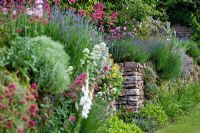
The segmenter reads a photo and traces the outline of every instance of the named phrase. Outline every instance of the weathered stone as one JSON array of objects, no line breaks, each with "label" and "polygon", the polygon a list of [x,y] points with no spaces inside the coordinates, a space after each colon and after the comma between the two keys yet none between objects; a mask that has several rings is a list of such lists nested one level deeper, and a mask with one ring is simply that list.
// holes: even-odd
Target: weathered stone
[{"label": "weathered stone", "polygon": [[127,101],[132,101],[135,102],[133,101],[137,102],[140,98],[139,96],[127,96]]},{"label": "weathered stone", "polygon": [[138,89],[124,89],[123,92],[125,95],[130,96],[136,96],[140,95],[140,90]]},{"label": "weathered stone", "polygon": [[141,76],[126,76],[124,77],[126,81],[137,81],[142,80]]}]

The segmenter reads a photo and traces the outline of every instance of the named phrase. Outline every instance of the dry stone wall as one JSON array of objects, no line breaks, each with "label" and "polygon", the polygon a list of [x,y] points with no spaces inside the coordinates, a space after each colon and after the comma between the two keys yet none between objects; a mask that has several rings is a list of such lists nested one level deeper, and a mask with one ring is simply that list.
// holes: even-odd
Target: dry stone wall
[{"label": "dry stone wall", "polygon": [[145,66],[146,65],[134,62],[124,62],[126,63],[121,63],[120,66],[122,67],[123,71],[123,75],[125,79],[124,84],[124,89],[121,95],[120,95],[118,100],[116,104],[118,108],[120,107],[124,107],[132,111],[137,111],[143,106],[144,100],[144,84],[142,72]]},{"label": "dry stone wall", "polygon": [[176,37],[180,38],[178,39],[186,40],[190,39],[192,35],[192,31],[193,32],[191,28],[188,28],[184,26],[179,25],[181,24],[177,24],[172,27],[172,30],[173,28],[176,33]]}]

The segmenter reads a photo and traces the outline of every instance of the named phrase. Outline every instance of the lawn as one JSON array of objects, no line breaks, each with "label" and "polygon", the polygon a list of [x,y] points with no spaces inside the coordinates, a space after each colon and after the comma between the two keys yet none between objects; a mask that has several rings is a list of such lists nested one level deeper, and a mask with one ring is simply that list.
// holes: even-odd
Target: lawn
[{"label": "lawn", "polygon": [[200,133],[200,107],[199,107],[193,111],[188,115],[180,118],[179,119],[175,124],[170,125],[167,127],[155,133]]}]

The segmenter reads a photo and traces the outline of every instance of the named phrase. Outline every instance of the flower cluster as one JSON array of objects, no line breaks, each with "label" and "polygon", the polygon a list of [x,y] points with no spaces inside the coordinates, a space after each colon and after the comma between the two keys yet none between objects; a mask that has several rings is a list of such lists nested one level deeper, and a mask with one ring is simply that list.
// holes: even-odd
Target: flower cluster
[{"label": "flower cluster", "polygon": [[1,124],[0,122],[1,127],[4,127],[5,129],[9,129],[10,132],[16,131],[17,129],[18,133],[23,133],[35,127],[36,123],[33,120],[33,118],[37,117],[37,113],[38,109],[37,105],[34,102],[36,97],[38,97],[37,90],[37,85],[38,84],[34,83],[29,88],[25,89],[20,86],[19,86],[14,83],[13,83],[5,86],[4,85],[3,91],[0,92],[0,102],[1,100],[0,107],[1,110],[0,115],[0,119],[2,122]]},{"label": "flower cluster", "polygon": [[81,90],[83,86],[84,86],[86,82],[87,74],[85,73],[81,73],[83,74],[80,74],[72,84],[70,88],[65,95],[69,97],[74,101],[76,101],[82,90]]},{"label": "flower cluster", "polygon": [[97,97],[101,99],[102,100],[111,101],[115,100],[120,93],[122,89],[123,85],[122,87],[123,81],[123,77],[119,67],[117,64],[113,64],[108,71],[106,68],[107,72],[102,76],[101,77],[99,83],[99,89],[97,93]]},{"label": "flower cluster", "polygon": [[86,119],[88,116],[89,112],[91,108],[92,102],[92,92],[90,92],[89,87],[89,74],[87,77],[85,86],[82,87],[82,91],[83,95],[80,100],[80,105],[83,106],[82,113],[82,117]]}]

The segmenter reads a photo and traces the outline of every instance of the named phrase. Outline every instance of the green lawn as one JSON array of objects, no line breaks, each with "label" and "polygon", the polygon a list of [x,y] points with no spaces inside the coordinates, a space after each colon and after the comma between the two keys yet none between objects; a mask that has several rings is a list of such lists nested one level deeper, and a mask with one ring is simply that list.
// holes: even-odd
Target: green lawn
[{"label": "green lawn", "polygon": [[185,116],[181,118],[174,124],[172,124],[165,128],[160,130],[157,132],[155,133],[200,133],[200,107],[199,107],[194,110],[196,111],[192,111],[190,114],[190,115]]}]

